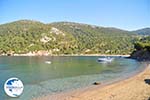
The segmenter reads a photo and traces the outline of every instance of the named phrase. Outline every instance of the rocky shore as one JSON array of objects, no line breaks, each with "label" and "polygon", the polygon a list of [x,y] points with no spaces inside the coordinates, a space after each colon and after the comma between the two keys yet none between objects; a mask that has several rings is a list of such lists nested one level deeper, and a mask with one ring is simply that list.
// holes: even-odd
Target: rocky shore
[{"label": "rocky shore", "polygon": [[137,50],[132,53],[130,57],[131,58],[136,59],[142,61],[150,61],[150,52],[147,50],[141,49],[143,50]]}]

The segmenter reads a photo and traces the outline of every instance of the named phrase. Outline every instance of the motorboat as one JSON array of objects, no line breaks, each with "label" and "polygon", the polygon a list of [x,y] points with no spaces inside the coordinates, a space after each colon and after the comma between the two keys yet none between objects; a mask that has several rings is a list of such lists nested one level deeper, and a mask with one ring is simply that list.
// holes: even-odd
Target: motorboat
[{"label": "motorboat", "polygon": [[113,58],[108,57],[104,57],[102,58],[98,58],[98,62],[104,62],[102,63],[112,62],[113,60]]},{"label": "motorboat", "polygon": [[51,64],[53,62],[49,61],[45,61],[46,64]]}]

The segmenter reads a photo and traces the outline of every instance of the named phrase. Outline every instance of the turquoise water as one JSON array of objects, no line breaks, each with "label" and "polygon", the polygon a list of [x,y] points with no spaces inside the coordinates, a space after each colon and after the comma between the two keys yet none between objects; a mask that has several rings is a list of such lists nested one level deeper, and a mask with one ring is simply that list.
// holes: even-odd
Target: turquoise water
[{"label": "turquoise water", "polygon": [[[77,56],[79,57],[0,57],[0,100],[30,100],[33,98],[44,95],[57,93],[65,91],[68,91],[88,86],[92,85],[93,82],[98,81],[103,83],[112,81],[118,79],[122,77],[126,77],[133,74],[138,71],[139,71],[143,68],[144,64],[135,60],[122,58],[123,57],[115,57],[114,61],[110,63],[101,63],[97,62],[98,57],[88,57],[90,56],[83,57]],[[20,97],[16,98],[11,98],[6,95],[3,90],[3,86],[6,80],[12,77],[16,77],[23,81],[24,86],[24,90],[22,95]],[[50,61],[53,63],[49,64],[45,63],[45,61]]]}]

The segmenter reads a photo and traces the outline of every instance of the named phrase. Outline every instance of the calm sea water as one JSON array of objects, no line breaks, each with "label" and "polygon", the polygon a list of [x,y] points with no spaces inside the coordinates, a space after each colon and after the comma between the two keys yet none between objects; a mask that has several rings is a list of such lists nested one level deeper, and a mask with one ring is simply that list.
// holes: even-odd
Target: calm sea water
[{"label": "calm sea water", "polygon": [[[98,57],[82,57],[78,56],[80,57],[0,57],[0,100],[29,100],[35,97],[56,93],[64,91],[69,91],[75,89],[92,85],[92,83],[96,81],[103,82],[110,82],[116,79],[134,74],[135,72],[139,71],[143,68],[144,64],[135,60],[122,58],[123,57],[115,57],[114,61],[110,63],[101,63],[97,62]],[[20,97],[16,98],[11,98],[7,96],[4,92],[3,87],[6,80],[12,77],[16,77],[22,80],[22,81],[24,85],[24,89],[23,93]],[[45,61],[50,61],[53,63],[49,64],[45,63]]]}]

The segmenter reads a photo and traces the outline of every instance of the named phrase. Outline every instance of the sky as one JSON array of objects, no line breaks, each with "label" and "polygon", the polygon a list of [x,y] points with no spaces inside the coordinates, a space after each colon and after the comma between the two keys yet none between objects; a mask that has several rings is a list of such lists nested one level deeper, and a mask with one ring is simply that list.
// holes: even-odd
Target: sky
[{"label": "sky", "polygon": [[6,23],[23,19],[27,19],[40,21],[46,23],[56,22],[63,21],[67,21],[83,23],[101,26],[108,27],[114,27],[123,29],[128,30],[134,30],[146,27],[150,27],[150,0],[0,0],[0,24],[2,24]]}]

